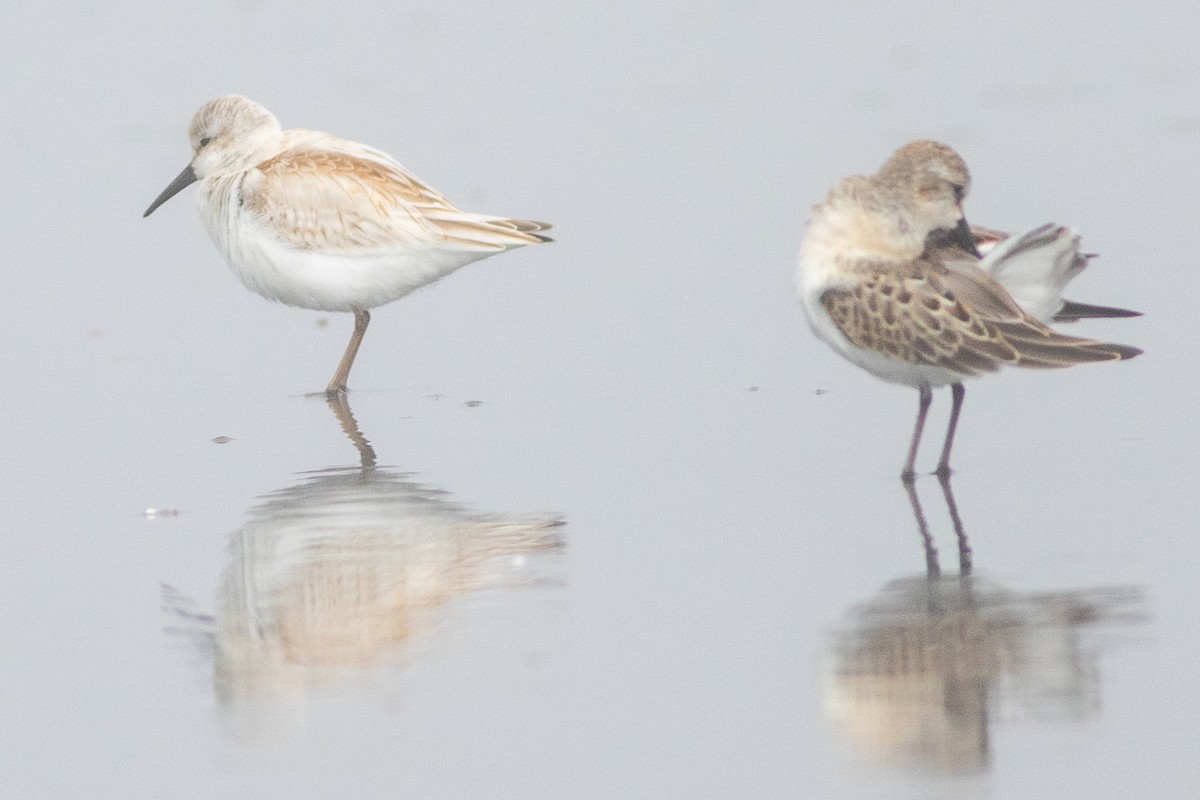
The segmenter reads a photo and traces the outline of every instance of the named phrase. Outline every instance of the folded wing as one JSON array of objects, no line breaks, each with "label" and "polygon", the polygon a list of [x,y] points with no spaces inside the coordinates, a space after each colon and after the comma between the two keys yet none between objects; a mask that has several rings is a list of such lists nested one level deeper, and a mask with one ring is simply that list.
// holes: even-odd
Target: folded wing
[{"label": "folded wing", "polygon": [[248,174],[242,185],[242,207],[292,247],[355,254],[385,255],[388,251],[409,251],[417,248],[496,251],[550,240],[539,233],[552,227],[546,223],[502,218],[464,212],[383,153],[355,144],[351,153],[347,142],[308,131],[307,140],[262,163]]},{"label": "folded wing", "polygon": [[945,368],[967,377],[995,370],[1006,364],[1035,368],[1061,368],[1083,363],[1131,358],[1141,352],[1137,348],[1068,336],[1056,332],[1023,311],[999,284],[970,261],[948,265],[939,259],[923,257],[900,275],[893,270],[866,270],[854,288],[829,289],[820,299],[833,321],[852,344],[899,360]]}]

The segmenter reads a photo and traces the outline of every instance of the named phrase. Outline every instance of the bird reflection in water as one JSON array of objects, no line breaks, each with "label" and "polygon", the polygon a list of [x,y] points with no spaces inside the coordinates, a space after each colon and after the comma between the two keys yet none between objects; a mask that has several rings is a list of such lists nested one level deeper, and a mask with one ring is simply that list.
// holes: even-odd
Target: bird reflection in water
[{"label": "bird reflection in water", "polygon": [[1100,713],[1100,659],[1103,649],[1143,619],[1140,591],[1129,587],[1035,593],[1013,592],[972,575],[971,549],[947,477],[940,484],[958,542],[959,573],[944,575],[915,486],[906,485],[924,548],[926,574],[892,580],[869,602],[853,610],[848,628],[834,635],[825,681],[825,709],[864,757],[879,764],[915,767],[929,773],[966,776],[987,771],[991,759],[990,728],[997,721],[1081,721]]},{"label": "bird reflection in water", "polygon": [[[445,621],[442,607],[450,600],[476,590],[558,584],[553,565],[529,556],[562,547],[561,520],[551,516],[494,515],[471,512],[452,501],[447,493],[424,487],[407,476],[376,465],[376,456],[342,396],[328,400],[343,430],[359,451],[359,466],[308,472],[300,483],[262,496],[245,525],[230,537],[230,559],[218,589],[215,616],[208,626],[218,701],[226,711],[271,717],[299,715],[311,685],[328,683],[340,674],[382,663],[402,663],[413,643]],[[177,616],[189,616],[185,600],[168,589],[167,604],[177,606]],[[256,719],[253,726],[273,726],[282,720]]]}]

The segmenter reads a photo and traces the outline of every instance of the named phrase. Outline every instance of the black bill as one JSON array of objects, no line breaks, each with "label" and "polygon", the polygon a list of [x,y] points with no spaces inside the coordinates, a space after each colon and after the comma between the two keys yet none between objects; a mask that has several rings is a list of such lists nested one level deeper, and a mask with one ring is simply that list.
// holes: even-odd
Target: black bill
[{"label": "black bill", "polygon": [[948,240],[962,249],[978,258],[982,257],[976,245],[976,240],[965,217],[961,217],[958,222],[957,226],[952,230],[948,232]]},{"label": "black bill", "polygon": [[147,217],[155,210],[173,196],[189,185],[197,181],[197,177],[191,165],[189,165],[165,188],[144,213],[142,217]]}]

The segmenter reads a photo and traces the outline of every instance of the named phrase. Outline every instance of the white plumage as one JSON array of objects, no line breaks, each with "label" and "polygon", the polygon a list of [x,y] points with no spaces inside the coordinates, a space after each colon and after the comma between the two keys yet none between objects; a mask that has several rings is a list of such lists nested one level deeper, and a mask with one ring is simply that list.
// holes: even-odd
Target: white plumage
[{"label": "white plumage", "polygon": [[188,133],[194,153],[191,163],[145,212],[147,216],[181,189],[198,179],[201,217],[210,236],[244,286],[268,299],[307,309],[355,313],[357,329],[327,392],[345,392],[348,373],[369,318],[367,310],[391,302],[476,260],[522,245],[551,241],[539,233],[552,227],[545,223],[463,212],[382,151],[320,132],[284,129],[266,108],[242,96],[225,96],[205,103],[194,116]]}]

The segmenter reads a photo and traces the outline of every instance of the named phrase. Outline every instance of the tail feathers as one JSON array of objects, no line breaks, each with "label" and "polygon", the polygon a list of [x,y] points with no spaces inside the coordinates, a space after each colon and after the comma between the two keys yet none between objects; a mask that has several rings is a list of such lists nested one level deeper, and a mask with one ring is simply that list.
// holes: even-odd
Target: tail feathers
[{"label": "tail feathers", "polygon": [[1081,319],[1100,318],[1124,318],[1141,316],[1142,312],[1114,307],[1095,305],[1064,300],[1063,304],[1053,317],[1054,322],[1074,322]]}]

